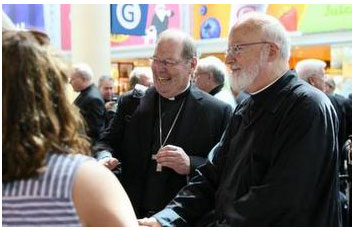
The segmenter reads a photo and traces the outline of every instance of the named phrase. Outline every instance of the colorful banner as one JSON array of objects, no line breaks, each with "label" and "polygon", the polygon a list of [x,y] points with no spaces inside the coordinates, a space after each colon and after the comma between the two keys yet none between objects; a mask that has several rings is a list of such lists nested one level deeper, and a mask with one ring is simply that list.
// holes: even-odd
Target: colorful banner
[{"label": "colorful banner", "polygon": [[306,33],[314,33],[335,31],[344,30],[352,30],[352,5],[348,4],[341,5],[331,4],[323,5],[313,4],[309,4],[305,13],[304,20],[300,21],[299,31]]},{"label": "colorful banner", "polygon": [[148,4],[110,4],[111,12],[111,34],[139,35],[140,36],[145,35],[146,21],[148,8]]},{"label": "colorful banner", "polygon": [[71,5],[69,4],[61,4],[61,39],[62,49],[67,50],[71,50],[71,30],[70,13]]},{"label": "colorful banner", "polygon": [[252,12],[261,12],[265,13],[266,11],[267,5],[263,4],[233,4],[232,7],[230,17],[230,29],[239,19],[239,18],[245,14]]},{"label": "colorful banner", "polygon": [[227,36],[229,27],[229,23],[230,11],[231,5],[227,4],[197,4],[193,6],[193,26],[192,28],[193,38],[197,40],[204,39],[222,38]]},{"label": "colorful banner", "polygon": [[299,30],[300,22],[304,20],[304,16],[308,5],[302,4],[269,4],[266,13],[279,19],[282,24],[283,24],[287,31],[292,32],[298,31]]},{"label": "colorful banner", "polygon": [[45,31],[45,25],[43,11],[43,5],[41,4],[3,4],[2,7],[3,11],[6,13],[16,26],[20,28],[35,29],[43,31]]},{"label": "colorful banner", "polygon": [[[144,45],[155,44],[156,40],[160,33],[169,28],[181,28],[180,17],[180,6],[177,4],[159,4],[139,5],[140,11],[138,9],[137,5],[133,7],[133,4],[123,4],[121,5],[117,5],[117,8],[120,9],[120,14],[123,16],[119,16],[121,21],[129,21],[122,23],[131,28],[134,23],[135,23],[140,25],[139,29],[122,29],[121,27],[121,31],[114,30],[111,26],[111,46],[121,46],[140,45]],[[147,12],[142,9],[143,5],[147,7]],[[116,10],[115,14],[117,15],[119,12]],[[111,19],[116,16],[111,15]]]}]

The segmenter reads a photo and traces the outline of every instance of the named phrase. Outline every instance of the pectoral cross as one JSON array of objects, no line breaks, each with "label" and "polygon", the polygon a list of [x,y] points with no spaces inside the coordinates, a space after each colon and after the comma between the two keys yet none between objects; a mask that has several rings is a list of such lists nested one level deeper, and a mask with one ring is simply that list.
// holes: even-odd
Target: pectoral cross
[{"label": "pectoral cross", "polygon": [[[157,162],[156,171],[157,172],[161,172],[162,170],[162,165],[158,163]],[[153,155],[152,156],[152,160],[156,160],[156,154],[155,154]]]}]

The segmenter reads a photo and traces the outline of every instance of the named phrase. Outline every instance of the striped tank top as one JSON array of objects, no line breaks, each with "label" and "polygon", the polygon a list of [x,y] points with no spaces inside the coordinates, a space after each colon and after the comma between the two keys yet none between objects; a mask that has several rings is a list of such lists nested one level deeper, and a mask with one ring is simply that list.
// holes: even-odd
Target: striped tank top
[{"label": "striped tank top", "polygon": [[89,160],[93,158],[78,154],[50,154],[46,161],[47,169],[38,177],[22,180],[18,180],[2,184],[2,226],[81,226],[72,198],[74,179],[78,166],[84,161]]}]

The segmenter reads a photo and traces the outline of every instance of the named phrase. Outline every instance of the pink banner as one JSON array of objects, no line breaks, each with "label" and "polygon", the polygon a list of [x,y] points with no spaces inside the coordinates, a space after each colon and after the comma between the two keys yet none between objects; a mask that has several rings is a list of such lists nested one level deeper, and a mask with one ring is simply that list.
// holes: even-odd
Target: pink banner
[{"label": "pink banner", "polygon": [[121,35],[111,35],[111,46],[115,47],[120,46],[145,45],[154,44],[157,38],[161,32],[169,28],[181,28],[180,17],[180,8],[178,4],[150,4],[148,10],[146,29],[146,36]]}]

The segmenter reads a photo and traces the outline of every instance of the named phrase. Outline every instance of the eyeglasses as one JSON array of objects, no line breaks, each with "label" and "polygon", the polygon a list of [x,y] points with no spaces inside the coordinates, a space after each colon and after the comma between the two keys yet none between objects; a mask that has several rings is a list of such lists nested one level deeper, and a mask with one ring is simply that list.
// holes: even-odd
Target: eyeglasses
[{"label": "eyeglasses", "polygon": [[153,64],[157,64],[162,65],[166,67],[172,67],[177,65],[184,61],[185,60],[175,61],[167,59],[159,59],[158,57],[154,57],[154,56],[150,58],[149,58]]},{"label": "eyeglasses", "polygon": [[277,45],[275,43],[264,41],[260,41],[262,42],[245,43],[241,44],[236,44],[231,47],[228,48],[225,53],[226,56],[232,55],[236,55],[240,54],[241,51],[243,46],[249,46],[261,44],[273,44]]}]

